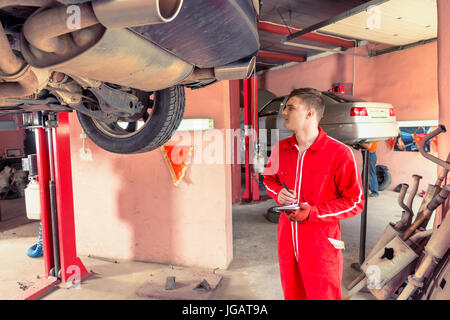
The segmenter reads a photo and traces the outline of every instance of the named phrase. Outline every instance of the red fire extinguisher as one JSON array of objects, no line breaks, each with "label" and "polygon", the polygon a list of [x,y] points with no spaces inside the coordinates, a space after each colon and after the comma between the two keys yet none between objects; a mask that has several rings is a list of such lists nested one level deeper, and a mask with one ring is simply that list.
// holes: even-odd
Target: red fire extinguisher
[{"label": "red fire extinguisher", "polygon": [[345,94],[345,84],[341,83],[333,83],[332,86],[332,92],[336,93]]}]

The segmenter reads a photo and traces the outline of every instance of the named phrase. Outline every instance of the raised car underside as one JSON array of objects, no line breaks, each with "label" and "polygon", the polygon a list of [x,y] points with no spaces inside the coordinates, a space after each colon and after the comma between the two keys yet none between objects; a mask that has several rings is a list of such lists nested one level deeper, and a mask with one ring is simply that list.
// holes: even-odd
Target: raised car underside
[{"label": "raised car underside", "polygon": [[[247,78],[253,70],[256,52],[259,48],[255,8],[250,0],[188,0],[93,0],[0,0],[0,112],[28,112],[40,110],[63,111],[74,110],[103,124],[97,128],[111,128],[109,137],[114,139],[127,137],[137,129],[136,123],[140,118],[145,123],[156,103],[170,103],[171,95],[177,95],[182,113],[184,109],[184,93],[177,89],[167,92],[157,101],[156,93],[176,87],[200,88],[220,80]],[[135,124],[129,126],[117,126],[118,121]],[[142,147],[130,152],[149,151]]]}]

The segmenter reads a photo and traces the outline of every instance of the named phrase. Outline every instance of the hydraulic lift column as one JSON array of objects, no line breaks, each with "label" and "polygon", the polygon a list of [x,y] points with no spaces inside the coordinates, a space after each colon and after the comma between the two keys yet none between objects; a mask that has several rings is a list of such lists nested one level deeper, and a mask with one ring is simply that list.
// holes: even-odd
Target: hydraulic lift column
[{"label": "hydraulic lift column", "polygon": [[37,125],[30,125],[34,128],[36,135],[37,166],[40,195],[44,266],[44,275],[38,278],[42,280],[12,299],[36,299],[45,294],[61,281],[68,288],[79,283],[90,274],[77,256],[74,218],[72,180],[70,150],[70,142],[68,113],[51,113],[43,114],[39,112],[32,115],[40,118]]},{"label": "hydraulic lift column", "polygon": [[259,191],[259,174],[255,172],[253,162],[255,151],[255,146],[258,141],[258,115],[257,92],[257,77],[251,77],[247,79],[243,79],[244,116],[245,151],[245,190],[241,199],[248,202],[260,200]]},{"label": "hydraulic lift column", "polygon": [[352,263],[351,267],[356,270],[361,272],[360,267],[363,263],[365,259],[366,236],[367,222],[367,213],[368,195],[369,173],[369,150],[365,148],[361,147],[361,151],[363,160],[362,181],[365,201],[364,208],[361,214],[360,235],[359,263]]}]

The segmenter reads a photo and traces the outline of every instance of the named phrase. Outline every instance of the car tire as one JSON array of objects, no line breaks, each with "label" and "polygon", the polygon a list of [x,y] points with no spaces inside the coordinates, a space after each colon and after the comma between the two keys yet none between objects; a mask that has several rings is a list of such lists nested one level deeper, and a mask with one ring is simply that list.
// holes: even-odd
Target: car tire
[{"label": "car tire", "polygon": [[268,209],[266,214],[265,216],[267,220],[273,223],[276,223],[276,225],[279,221],[280,216],[280,212],[273,210],[277,207],[272,207]]},{"label": "car tire", "polygon": [[376,169],[377,174],[378,184],[378,190],[381,191],[385,190],[389,187],[392,182],[392,177],[387,168],[388,167],[382,166],[377,166],[377,171]]},{"label": "car tire", "polygon": [[151,109],[151,115],[149,119],[139,131],[129,136],[120,137],[109,133],[99,127],[100,121],[77,111],[79,122],[89,138],[98,146],[110,152],[122,154],[128,154],[148,152],[157,148],[165,144],[172,136],[178,127],[183,117],[185,106],[184,86],[175,86],[154,92],[155,99]]}]

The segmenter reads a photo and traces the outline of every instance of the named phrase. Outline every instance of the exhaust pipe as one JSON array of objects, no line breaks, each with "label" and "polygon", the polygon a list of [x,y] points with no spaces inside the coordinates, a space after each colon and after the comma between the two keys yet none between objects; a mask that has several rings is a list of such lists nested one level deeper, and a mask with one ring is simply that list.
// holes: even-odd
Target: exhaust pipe
[{"label": "exhaust pipe", "polygon": [[108,28],[113,29],[138,26],[165,23],[172,21],[179,13],[184,0],[101,0],[93,2],[93,9],[97,17],[101,24]]},{"label": "exhaust pipe", "polygon": [[170,87],[179,83],[191,74],[193,66],[131,31],[127,29],[107,29],[103,31],[98,39],[93,44],[86,47],[80,48],[64,57],[59,57],[50,53],[43,53],[39,56],[33,54],[33,47],[26,43],[22,43],[22,53],[27,61],[34,67],[47,70],[56,71],[66,74],[113,83],[146,91],[155,91]]},{"label": "exhaust pipe", "polygon": [[23,67],[24,68],[26,63],[20,58],[13,53],[2,24],[0,22],[0,77],[13,75],[20,71]]},{"label": "exhaust pipe", "polygon": [[434,137],[438,135],[443,132],[445,133],[446,129],[444,125],[439,125],[437,129],[434,130],[426,136],[424,138],[420,144],[419,149],[420,153],[426,158],[436,164],[443,167],[445,170],[450,171],[450,162],[446,161],[445,161],[434,156],[427,152],[426,153],[425,147],[430,140]]},{"label": "exhaust pipe", "polygon": [[450,193],[450,184],[447,185],[436,195],[433,198],[427,205],[422,215],[419,216],[408,228],[403,235],[403,240],[407,240],[412,234],[412,233],[422,225],[424,221],[428,221],[433,211],[447,199]]},{"label": "exhaust pipe", "polygon": [[256,62],[256,56],[252,56],[254,57],[242,59],[236,62],[228,64],[224,66],[214,68],[214,72],[215,76],[218,81],[223,80],[245,79],[251,76],[255,66]]},{"label": "exhaust pipe", "polygon": [[412,177],[413,177],[414,183],[413,181],[413,186],[406,204],[409,209],[410,209],[411,213],[413,213],[413,209],[412,207],[413,201],[417,193],[420,181],[422,178],[422,176],[414,174]]},{"label": "exhaust pipe", "polygon": [[[418,288],[423,286],[424,277],[430,276],[429,275],[448,250],[450,246],[450,217],[447,215],[442,222],[439,228],[433,232],[432,236],[425,248],[425,257],[417,268],[415,274],[409,277],[407,285],[397,299],[398,300],[407,300]],[[447,185],[444,189],[450,191],[450,185]]]},{"label": "exhaust pipe", "polygon": [[[37,92],[46,82],[47,73],[31,68],[25,61],[14,54],[5,33],[3,26],[0,21],[0,79],[6,83],[0,83],[0,106],[9,106],[12,104],[6,101],[6,99],[11,98],[17,98],[31,95]],[[55,0],[0,0],[0,9],[12,6],[17,7],[21,6],[40,7],[46,7],[55,3]]]},{"label": "exhaust pipe", "polygon": [[228,80],[245,79],[251,76],[255,66],[256,60],[256,56],[242,59],[240,60],[223,66],[212,68],[195,68],[191,74],[181,84],[187,84],[198,81],[216,79],[219,81],[224,80]]},{"label": "exhaust pipe", "polygon": [[[34,47],[44,52],[57,54],[59,56],[65,56],[76,50],[78,46],[75,42],[77,38],[76,36],[72,38],[70,33],[78,35],[87,31],[83,30],[100,23],[99,22],[92,10],[90,2],[79,5],[80,11],[80,27],[76,32],[68,27],[67,22],[68,22],[67,7],[63,6],[59,6],[35,13],[27,19],[23,27],[23,33],[28,42]],[[35,51],[36,55],[40,54]]]},{"label": "exhaust pipe", "polygon": [[2,80],[7,81],[4,83],[0,83],[0,105],[4,106],[7,102],[3,99],[12,98],[17,98],[27,96],[36,93],[37,89],[39,86],[38,80],[36,76],[32,70],[29,65],[27,67],[21,70],[18,74],[13,76],[7,77],[1,76]]},{"label": "exhaust pipe", "polygon": [[[148,91],[155,91],[178,84],[192,73],[193,66],[149,41],[132,31],[125,28],[114,29],[106,28],[100,23],[105,13],[98,8],[96,14],[91,6],[97,6],[98,2],[102,3],[102,9],[109,8],[110,12],[119,13],[121,18],[120,26],[134,26],[140,24],[139,15],[143,12],[148,15],[149,1],[123,0],[121,1],[100,1],[80,5],[81,17],[81,29],[74,31],[68,28],[66,6],[60,6],[37,12],[28,18],[24,24],[21,48],[26,61],[36,68],[55,71],[85,78],[99,80]],[[155,5],[167,19],[173,19],[180,9],[182,1],[166,1],[163,7],[158,0]],[[169,17],[168,15],[172,9],[176,11]],[[121,11],[120,3],[125,6]],[[177,7],[170,7],[167,3]],[[146,24],[152,21],[145,20]],[[100,18],[95,15],[99,14]]]},{"label": "exhaust pipe", "polygon": [[20,58],[13,53],[2,24],[0,22],[0,80],[6,83],[0,83],[0,105],[6,105],[5,99],[30,95],[34,93],[38,87],[38,79],[29,66]]},{"label": "exhaust pipe", "polygon": [[51,5],[55,3],[55,0],[0,0],[0,8],[11,7],[27,6],[34,7],[46,7]]},{"label": "exhaust pipe", "polygon": [[401,219],[396,223],[394,227],[397,231],[401,232],[405,230],[410,224],[412,220],[413,214],[412,210],[406,205],[405,206],[404,199],[409,185],[404,183],[403,182],[400,192],[398,200],[399,205],[403,210]]}]

